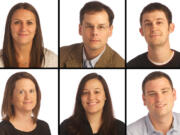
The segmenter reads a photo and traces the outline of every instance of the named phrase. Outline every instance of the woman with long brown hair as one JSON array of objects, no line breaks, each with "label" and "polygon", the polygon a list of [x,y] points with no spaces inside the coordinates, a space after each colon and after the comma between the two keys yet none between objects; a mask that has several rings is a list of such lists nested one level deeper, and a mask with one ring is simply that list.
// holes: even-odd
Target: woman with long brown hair
[{"label": "woman with long brown hair", "polygon": [[17,72],[10,77],[7,82],[5,88],[4,96],[3,100],[2,109],[1,111],[3,120],[0,124],[0,135],[51,135],[50,130],[48,124],[44,121],[37,119],[40,107],[41,95],[40,88],[35,78],[30,74],[26,72]]},{"label": "woman with long brown hair", "polygon": [[119,120],[115,119],[113,115],[113,112],[111,99],[108,86],[106,82],[102,76],[95,73],[91,73],[82,78],[82,79],[79,85],[76,97],[74,112],[72,116],[61,123],[60,128],[60,135],[125,135],[125,124]]},{"label": "woman with long brown hair", "polygon": [[37,68],[42,67],[56,67],[58,66],[57,57],[53,52],[43,47],[43,41],[40,23],[40,20],[38,14],[36,10],[31,4],[27,3],[19,3],[14,6],[11,9],[7,17],[4,37],[3,48],[0,52],[0,67],[6,67],[4,68],[15,67],[26,67],[24,68],[33,67]]}]

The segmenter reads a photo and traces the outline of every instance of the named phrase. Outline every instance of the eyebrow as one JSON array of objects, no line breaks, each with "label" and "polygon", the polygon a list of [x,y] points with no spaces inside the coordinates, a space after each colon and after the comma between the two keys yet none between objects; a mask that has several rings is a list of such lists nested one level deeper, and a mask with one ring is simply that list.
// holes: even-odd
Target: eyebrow
[{"label": "eyebrow", "polygon": [[[172,89],[169,87],[164,87],[166,88],[162,88],[160,91],[168,90]],[[152,90],[151,90],[146,93],[156,93],[158,91]]]},{"label": "eyebrow", "polygon": [[[162,18],[158,18],[155,20],[160,21],[164,21],[164,19]],[[144,23],[148,22],[152,22],[148,19],[146,19],[145,18]]]},{"label": "eyebrow", "polygon": [[[85,22],[86,25],[94,25],[88,22]],[[107,25],[105,24],[97,24],[100,25]]]},{"label": "eyebrow", "polygon": [[[23,20],[19,19],[16,18],[11,20],[21,21]],[[34,19],[26,19],[28,20],[24,20],[27,21],[34,21]]]}]

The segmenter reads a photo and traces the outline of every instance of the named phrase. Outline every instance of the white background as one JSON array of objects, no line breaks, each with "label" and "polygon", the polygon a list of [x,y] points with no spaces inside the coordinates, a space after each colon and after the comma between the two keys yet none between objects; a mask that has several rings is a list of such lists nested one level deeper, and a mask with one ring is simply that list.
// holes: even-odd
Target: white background
[{"label": "white background", "polygon": [[44,43],[44,47],[49,49],[55,53],[58,54],[58,0],[0,0],[0,10],[1,8],[0,15],[0,50],[3,46],[4,34],[6,19],[9,12],[12,7],[16,4],[22,2],[26,2],[32,5],[37,10],[40,20],[41,27],[43,38]]},{"label": "white background", "polygon": [[[29,69],[25,70],[9,69],[0,69],[0,111],[1,113],[1,109],[3,98],[5,86],[7,81],[10,76],[17,72],[21,72],[24,71],[29,73],[33,75],[36,79],[39,85],[41,92],[41,104],[39,113],[38,118],[39,119],[43,120],[49,124],[51,132],[52,135],[57,135],[58,133],[58,80],[57,82],[58,75],[57,70],[53,69]],[[0,114],[0,121],[2,120],[2,116]]]},{"label": "white background", "polygon": [[176,50],[179,51],[180,51],[180,44],[179,46],[180,40],[179,36],[180,34],[180,25],[179,12],[180,14],[179,1],[177,0],[133,0],[127,0],[127,62],[138,55],[139,55],[147,51],[147,44],[144,38],[145,37],[142,37],[139,31],[140,26],[139,17],[140,19],[140,14],[144,7],[149,4],[153,2],[159,2],[168,7],[172,13],[172,21],[175,25],[175,29],[173,33],[170,34],[170,44],[171,48]]},{"label": "white background", "polygon": [[114,111],[115,117],[116,118],[124,122],[125,120],[125,85],[124,78],[125,78],[124,74],[125,74],[123,69],[116,69],[112,70],[104,69],[99,70],[97,69],[90,70],[86,69],[85,70],[81,69],[80,70],[76,69],[61,69],[60,72],[60,123],[64,120],[68,118],[73,114],[75,102],[76,95],[78,87],[79,84],[82,78],[86,75],[94,72],[101,75],[104,78],[108,85],[112,102],[113,107]]},{"label": "white background", "polygon": [[180,70],[176,69],[170,69],[172,70],[167,69],[161,70],[154,70],[148,69],[134,70],[128,69],[127,72],[127,125],[128,125],[133,122],[148,114],[148,110],[146,106],[144,106],[142,98],[142,83],[145,77],[150,73],[156,71],[161,71],[169,75],[172,81],[173,85],[176,90],[177,98],[174,104],[174,106],[173,111],[176,112],[180,113],[180,108],[179,110],[180,102],[180,87],[179,82]]},{"label": "white background", "polygon": [[[80,36],[78,31],[79,27],[79,13],[84,4],[90,1],[91,0],[60,0],[60,44],[61,48],[63,46],[70,45],[76,43],[82,42],[82,37]],[[125,58],[125,40],[124,42],[125,36],[125,16],[124,18],[125,12],[125,5],[124,0],[98,0],[101,2],[106,5],[110,7],[114,13],[115,17],[113,23],[113,25],[114,27],[112,36],[109,38],[108,43],[112,49],[113,48],[121,57]]]}]

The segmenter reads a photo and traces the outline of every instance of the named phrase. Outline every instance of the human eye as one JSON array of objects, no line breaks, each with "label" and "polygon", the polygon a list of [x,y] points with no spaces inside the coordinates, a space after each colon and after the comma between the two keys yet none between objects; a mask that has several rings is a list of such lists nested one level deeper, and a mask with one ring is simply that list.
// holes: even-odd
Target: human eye
[{"label": "human eye", "polygon": [[20,91],[17,93],[22,94],[25,92],[23,90],[18,90]]},{"label": "human eye", "polygon": [[163,22],[161,21],[157,21],[158,26],[159,25],[163,24]]},{"label": "human eye", "polygon": [[14,21],[14,24],[20,24],[20,21],[16,20],[18,21]]},{"label": "human eye", "polygon": [[151,26],[151,24],[152,23],[149,22],[145,23],[145,26]]},{"label": "human eye", "polygon": [[28,92],[33,93],[34,93],[34,90],[32,89]]},{"label": "human eye", "polygon": [[155,96],[156,93],[154,92],[149,93],[147,94],[152,97]]},{"label": "human eye", "polygon": [[82,95],[87,95],[88,93],[88,91],[84,91],[83,90]]},{"label": "human eye", "polygon": [[93,29],[93,26],[89,24],[87,24],[86,26],[85,24],[85,28],[92,29]]},{"label": "human eye", "polygon": [[27,23],[28,25],[32,25],[34,23],[32,21],[28,21]]}]

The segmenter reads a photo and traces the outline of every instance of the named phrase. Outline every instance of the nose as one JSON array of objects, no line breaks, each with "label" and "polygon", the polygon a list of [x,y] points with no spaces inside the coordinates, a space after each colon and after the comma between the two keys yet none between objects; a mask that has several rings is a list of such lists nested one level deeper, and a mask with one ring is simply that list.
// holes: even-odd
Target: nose
[{"label": "nose", "polygon": [[156,22],[153,22],[151,27],[152,31],[157,29],[157,25]]},{"label": "nose", "polygon": [[89,93],[88,98],[90,99],[88,100],[93,100],[95,96],[93,93]]},{"label": "nose", "polygon": [[21,25],[21,31],[25,31],[26,29],[26,23],[22,22]]},{"label": "nose", "polygon": [[25,92],[25,97],[24,97],[26,100],[29,99],[30,95],[28,92]]},{"label": "nose", "polygon": [[92,30],[92,35],[95,36],[98,34],[98,28],[94,26]]},{"label": "nose", "polygon": [[156,96],[156,100],[157,102],[161,102],[163,98],[163,95],[161,93],[157,93]]}]

